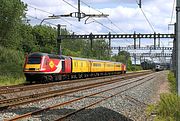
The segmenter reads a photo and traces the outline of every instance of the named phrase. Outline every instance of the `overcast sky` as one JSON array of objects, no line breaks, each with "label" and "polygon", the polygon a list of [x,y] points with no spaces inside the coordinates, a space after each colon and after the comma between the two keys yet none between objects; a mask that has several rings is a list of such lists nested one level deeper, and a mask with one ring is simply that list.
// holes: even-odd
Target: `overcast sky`
[{"label": "overcast sky", "polygon": [[[173,33],[173,28],[171,25],[168,30],[168,24],[174,24],[175,20],[175,11],[171,22],[171,18],[173,6],[173,0],[142,0],[142,9],[150,22],[152,27],[150,27],[141,10],[136,3],[140,0],[81,0],[81,11],[87,14],[100,14],[104,13],[109,15],[108,18],[90,18],[86,21],[87,23],[86,25],[84,21],[88,18],[81,19],[80,23],[76,18],[72,18],[68,17],[55,20],[47,20],[55,25],[59,24],[66,25],[66,29],[77,34],[87,34],[91,33],[91,32],[95,34],[100,33],[134,33],[135,30],[138,33],[153,33],[153,28],[156,33]],[[21,0],[29,5],[27,15],[38,18],[42,19],[47,17],[53,14],[58,15],[68,14],[73,12],[77,12],[77,0]],[[114,39],[111,46],[122,46],[126,45],[133,44],[133,40],[125,40],[119,41]],[[161,40],[162,46],[172,46],[171,39]],[[146,40],[141,42],[143,46],[153,44],[153,40]],[[40,21],[30,17],[27,17],[31,20],[30,23],[33,24],[40,24]],[[39,9],[46,11],[47,12],[40,11]],[[48,23],[43,22],[44,25]],[[98,20],[101,24],[97,23]],[[67,4],[70,3],[71,5]]]}]

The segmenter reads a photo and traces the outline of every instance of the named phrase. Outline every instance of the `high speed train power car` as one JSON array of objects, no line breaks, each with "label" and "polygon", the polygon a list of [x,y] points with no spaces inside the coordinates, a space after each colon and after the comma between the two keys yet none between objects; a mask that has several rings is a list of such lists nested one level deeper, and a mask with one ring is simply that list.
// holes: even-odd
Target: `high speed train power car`
[{"label": "high speed train power car", "polygon": [[37,53],[32,53],[27,56],[26,59],[24,66],[24,70],[23,71],[28,82],[32,83],[33,81],[43,83],[57,81],[65,79],[78,78],[84,78],[88,77],[99,76],[115,74],[126,73],[126,65],[119,62],[106,61],[102,60],[98,60],[82,58],[70,57],[71,56],[58,55],[45,53],[35,52]]},{"label": "high speed train power car", "polygon": [[162,65],[158,64],[155,66],[155,71],[160,71],[164,70],[164,67]]}]

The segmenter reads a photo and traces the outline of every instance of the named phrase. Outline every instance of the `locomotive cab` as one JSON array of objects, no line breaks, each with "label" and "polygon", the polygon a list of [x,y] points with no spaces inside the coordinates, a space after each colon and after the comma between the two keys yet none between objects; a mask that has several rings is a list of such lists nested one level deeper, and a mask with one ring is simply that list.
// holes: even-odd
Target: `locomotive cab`
[{"label": "locomotive cab", "polygon": [[62,62],[64,59],[60,56],[52,54],[42,53],[32,53],[26,57],[26,61],[24,67],[24,73],[28,82],[36,81],[37,82],[47,82],[54,81],[55,75],[61,72],[62,68]]},{"label": "locomotive cab", "polygon": [[49,68],[49,58],[48,56],[44,54],[45,55],[38,53],[34,53],[32,54],[27,57],[26,56],[26,60],[24,68],[24,72],[43,72],[48,70]]}]

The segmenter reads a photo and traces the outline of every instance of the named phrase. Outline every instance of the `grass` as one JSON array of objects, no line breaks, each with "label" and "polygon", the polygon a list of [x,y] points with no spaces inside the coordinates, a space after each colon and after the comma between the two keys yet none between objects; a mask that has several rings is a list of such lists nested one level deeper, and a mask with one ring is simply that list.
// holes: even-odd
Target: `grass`
[{"label": "grass", "polygon": [[24,79],[25,81],[24,75],[22,69],[23,71],[23,66],[25,57],[23,52],[15,50],[13,50],[0,46],[0,71],[1,69],[0,74],[0,84],[1,86],[6,85],[13,85],[20,84],[25,82]]},{"label": "grass", "polygon": [[0,76],[0,86],[7,86],[12,85],[16,85],[20,84],[25,83],[25,78],[24,77],[16,78],[9,76]]},{"label": "grass", "polygon": [[177,90],[176,77],[175,79],[174,73],[170,71],[168,75],[168,79],[170,86],[170,91],[174,94],[176,94]]},{"label": "grass", "polygon": [[165,93],[160,95],[160,100],[157,104],[149,105],[147,109],[147,115],[149,115],[150,116],[152,112],[155,112],[156,116],[154,120],[155,121],[180,121],[180,98],[177,94],[176,89],[176,83],[175,79],[176,80],[173,73],[171,72],[169,72],[168,77],[169,82],[170,86],[170,89],[171,93]]}]

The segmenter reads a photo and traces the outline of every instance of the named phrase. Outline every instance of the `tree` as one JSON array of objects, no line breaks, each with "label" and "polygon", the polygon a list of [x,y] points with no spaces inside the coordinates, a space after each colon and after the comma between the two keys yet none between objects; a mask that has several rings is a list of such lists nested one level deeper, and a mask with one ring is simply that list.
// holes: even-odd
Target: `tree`
[{"label": "tree", "polygon": [[56,53],[57,51],[57,32],[55,28],[49,26],[43,25],[44,26],[37,25],[33,27],[32,32],[33,36],[35,40],[34,42],[35,42],[37,46],[38,44],[39,49],[38,47],[37,51],[49,53]]},{"label": "tree", "polygon": [[112,57],[114,61],[121,62],[125,64],[126,64],[127,68],[127,70],[132,70],[132,64],[130,56],[130,55],[131,54],[126,51],[121,51],[117,54],[119,55],[115,55]]},{"label": "tree", "polygon": [[24,14],[26,6],[27,5],[23,5],[25,4],[19,0],[1,0],[0,9],[1,10],[0,15],[0,44],[3,46],[12,48],[16,49],[19,46],[20,42],[20,36],[19,32],[20,26],[22,23],[22,18],[24,17],[25,13]]}]

